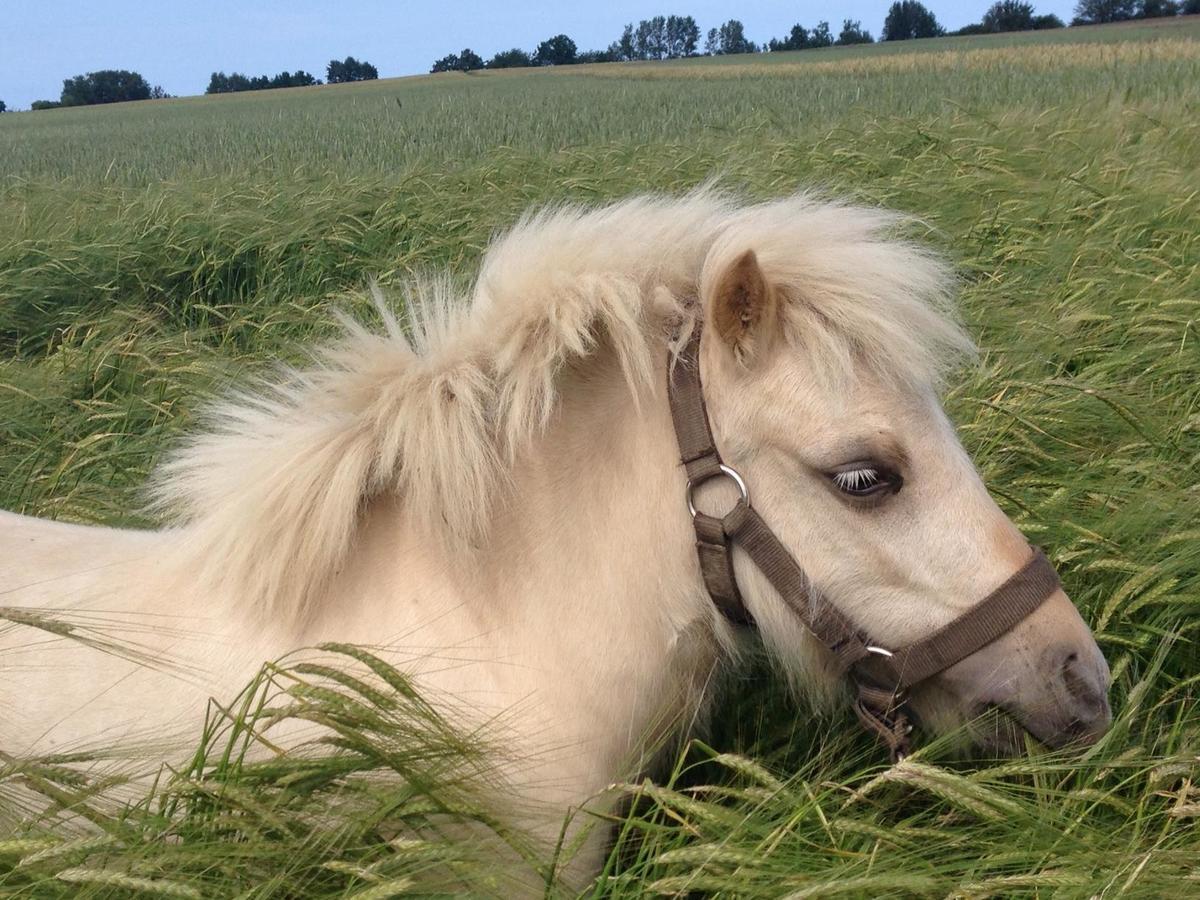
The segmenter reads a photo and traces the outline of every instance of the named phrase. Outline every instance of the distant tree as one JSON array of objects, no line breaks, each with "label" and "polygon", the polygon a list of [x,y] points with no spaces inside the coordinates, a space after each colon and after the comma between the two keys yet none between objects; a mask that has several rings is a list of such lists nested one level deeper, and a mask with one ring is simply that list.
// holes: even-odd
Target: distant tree
[{"label": "distant tree", "polygon": [[891,5],[884,23],[881,40],[890,41],[935,37],[943,34],[944,30],[938,23],[934,14],[918,0],[898,0]]},{"label": "distant tree", "polygon": [[609,48],[609,52],[614,54],[615,58],[622,61],[628,61],[636,59],[635,48],[635,32],[633,23],[628,23],[624,27],[620,38],[612,43]]},{"label": "distant tree", "polygon": [[807,49],[810,45],[809,32],[800,24],[794,24],[787,38],[777,39],[769,39],[767,48],[772,52],[776,52]]},{"label": "distant tree", "polygon": [[101,104],[150,99],[151,87],[139,73],[123,70],[102,70],[64,80],[60,101],[63,106],[73,106]]},{"label": "distant tree", "polygon": [[1129,20],[1135,18],[1137,11],[1137,0],[1078,0],[1075,10],[1076,15],[1071,24],[1097,24]]},{"label": "distant tree", "polygon": [[459,69],[464,72],[482,69],[485,65],[483,59],[477,54],[469,48],[464,48],[458,55],[459,65]]},{"label": "distant tree", "polygon": [[642,60],[657,59],[663,58],[666,53],[666,19],[662,16],[657,16],[650,19],[640,21],[633,33],[633,58]]},{"label": "distant tree", "polygon": [[1034,10],[1032,4],[1021,0],[996,0],[985,13],[980,23],[986,32],[990,33],[1013,32],[1029,30],[1033,30]]},{"label": "distant tree", "polygon": [[230,93],[250,90],[252,86],[251,80],[244,75],[235,72],[230,75],[220,72],[212,73],[209,84],[205,94]]},{"label": "distant tree", "polygon": [[718,28],[711,29],[708,33],[705,48],[706,52],[712,55],[725,55],[749,53],[756,53],[758,49],[754,42],[748,40],[745,36],[743,23],[735,19],[731,19],[724,23]]},{"label": "distant tree", "polygon": [[60,101],[38,100],[31,103],[31,110],[36,111],[46,110],[59,108],[63,105]]},{"label": "distant tree", "polygon": [[630,24],[626,25],[619,40],[610,45],[608,52],[616,59],[627,60],[642,60],[687,57],[696,53],[700,37],[700,29],[692,16],[665,16],[659,16],[639,21],[636,26]]},{"label": "distant tree", "polygon": [[558,34],[540,43],[534,55],[534,64],[540,66],[563,65],[570,65],[576,63],[577,47],[574,41],[568,36],[564,34]]},{"label": "distant tree", "polygon": [[829,23],[827,21],[821,20],[813,30],[810,37],[810,46],[814,48],[828,47],[834,43]]},{"label": "distant tree", "polygon": [[0,114],[1,114],[7,111],[7,107],[4,101],[0,100]]},{"label": "distant tree", "polygon": [[582,51],[577,54],[576,63],[581,64],[613,62],[620,61],[621,57],[612,44],[609,48],[602,50],[596,50]]},{"label": "distant tree", "polygon": [[332,60],[327,64],[326,81],[331,84],[355,82],[378,79],[378,72],[375,66],[366,61],[359,61],[349,55],[344,61]]},{"label": "distant tree", "polygon": [[1065,27],[1063,21],[1054,14],[1035,15],[1032,4],[1023,0],[996,0],[985,13],[981,22],[968,25],[954,32],[953,35],[976,35],[1059,28]]},{"label": "distant tree", "polygon": [[323,82],[304,70],[297,70],[294,74],[286,70],[271,77],[265,75],[250,77],[237,72],[227,75],[223,72],[213,72],[205,92],[207,94],[232,93],[236,92],[319,85]]},{"label": "distant tree", "polygon": [[672,15],[667,17],[665,31],[666,54],[668,58],[677,58],[693,56],[696,52],[700,37],[700,29],[693,16],[680,16]]},{"label": "distant tree", "polygon": [[168,99],[172,97],[161,85],[156,85],[151,88],[150,99]]},{"label": "distant tree", "polygon": [[320,79],[310,72],[306,72],[299,67],[289,78],[287,72],[282,72],[270,80],[272,88],[309,88],[320,83]]},{"label": "distant tree", "polygon": [[529,53],[519,48],[513,48],[509,50],[498,52],[485,64],[486,68],[493,69],[528,67],[533,65],[532,59]]},{"label": "distant tree", "polygon": [[1176,0],[1140,0],[1137,11],[1137,18],[1154,18],[1175,16],[1179,14],[1180,6]]},{"label": "distant tree", "polygon": [[1180,11],[1182,15],[1193,15],[1200,14],[1200,0],[1183,0],[1182,6]]},{"label": "distant tree", "polygon": [[459,58],[457,54],[450,54],[437,60],[433,64],[430,71],[433,74],[444,72],[459,71]]},{"label": "distant tree", "polygon": [[840,34],[836,43],[841,46],[859,44],[873,43],[874,39],[867,30],[863,29],[859,20],[844,19]]}]

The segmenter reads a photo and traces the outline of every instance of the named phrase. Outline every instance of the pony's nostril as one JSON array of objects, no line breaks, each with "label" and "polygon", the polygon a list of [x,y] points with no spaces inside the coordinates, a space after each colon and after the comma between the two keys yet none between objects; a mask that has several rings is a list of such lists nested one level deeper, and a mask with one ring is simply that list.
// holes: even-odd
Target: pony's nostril
[{"label": "pony's nostril", "polygon": [[1082,663],[1075,652],[1070,652],[1064,659],[1062,667],[1062,678],[1078,725],[1087,731],[1103,730],[1109,724],[1111,717],[1107,696],[1107,683],[1103,673],[1092,667]]}]

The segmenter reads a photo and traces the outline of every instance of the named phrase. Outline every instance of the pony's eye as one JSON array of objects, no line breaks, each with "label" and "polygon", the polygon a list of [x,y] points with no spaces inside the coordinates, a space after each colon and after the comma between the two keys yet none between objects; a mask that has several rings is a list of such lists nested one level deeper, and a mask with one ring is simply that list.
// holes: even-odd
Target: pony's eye
[{"label": "pony's eye", "polygon": [[881,467],[870,463],[856,463],[844,467],[830,474],[833,485],[842,493],[850,497],[859,498],[871,497],[886,492],[893,492],[898,490],[900,482],[899,476],[885,470]]}]

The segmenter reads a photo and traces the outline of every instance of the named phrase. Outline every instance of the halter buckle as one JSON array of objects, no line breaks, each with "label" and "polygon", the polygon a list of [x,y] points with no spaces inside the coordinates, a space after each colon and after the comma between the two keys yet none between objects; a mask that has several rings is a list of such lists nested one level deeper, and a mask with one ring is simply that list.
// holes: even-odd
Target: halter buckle
[{"label": "halter buckle", "polygon": [[[897,709],[908,702],[908,688],[902,685],[896,685],[892,687],[880,687],[877,683],[872,686],[877,690],[890,692],[890,700],[887,709]],[[863,639],[863,648],[868,655],[873,655],[888,659],[894,658],[895,654],[882,646],[869,644]]]},{"label": "halter buckle", "polygon": [[695,504],[694,492],[699,485],[719,476],[725,476],[734,482],[740,493],[740,502],[749,505],[749,498],[748,487],[739,472],[721,462],[717,471],[711,473],[695,479],[689,479],[686,488],[686,501],[689,512],[694,520],[700,513]]}]

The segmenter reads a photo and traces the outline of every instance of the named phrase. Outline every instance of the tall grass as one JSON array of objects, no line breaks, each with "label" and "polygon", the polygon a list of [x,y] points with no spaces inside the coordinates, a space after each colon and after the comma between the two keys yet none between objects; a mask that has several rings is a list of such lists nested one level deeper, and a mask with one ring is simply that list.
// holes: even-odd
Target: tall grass
[{"label": "tall grass", "polygon": [[[1200,83],[1195,25],[1087,32],[1111,40],[1169,37],[1158,46],[1062,47],[1041,35],[1027,44],[955,43],[955,59],[888,48],[763,61],[763,71],[739,72],[745,61],[715,61],[698,80],[687,64],[430,80],[3,118],[0,141],[0,507],[79,521],[138,524],[138,487],[158,454],[185,427],[205,393],[302,349],[333,327],[332,308],[357,305],[369,277],[391,283],[420,268],[469,269],[492,232],[532,203],[689,188],[716,173],[756,197],[813,185],[913,212],[961,269],[964,313],[985,355],[953,384],[947,406],[991,490],[1027,535],[1048,549],[1113,667],[1116,725],[1101,744],[1080,756],[1038,754],[1003,763],[964,760],[939,741],[893,770],[840,712],[824,719],[794,707],[765,668],[745,674],[721,705],[714,729],[662,782],[626,786],[631,806],[595,895],[718,893],[743,896],[1181,896],[1200,893],[1200,649]],[[420,890],[421,878],[460,878],[440,889],[503,893],[510,883],[432,838],[418,800],[387,807],[359,786],[376,780],[402,793],[429,744],[427,794],[447,791],[467,819],[485,817],[459,776],[478,761],[474,738],[445,733],[397,690],[409,718],[376,709],[352,683],[334,683],[334,696],[288,692],[311,677],[269,670],[290,704],[339,703],[349,743],[258,768],[224,764],[229,737],[206,736],[195,766],[146,788],[84,780],[62,760],[0,760],[0,807],[8,784],[102,819],[85,830],[63,810],[0,839],[0,886],[29,896],[114,891],[260,897]],[[412,826],[428,844],[414,849],[386,829]]]},{"label": "tall grass", "polygon": [[[0,756],[0,805],[9,833],[0,838],[0,885],[6,896],[96,897],[116,894],[195,898],[218,896],[283,897],[335,895],[374,899],[408,893],[506,895],[532,877],[515,865],[525,859],[535,874],[542,865],[519,830],[497,819],[480,793],[495,786],[490,748],[479,736],[461,735],[417,693],[404,675],[364,648],[328,645],[321,660],[270,664],[226,707],[213,703],[193,760],[176,770],[164,767],[152,780],[128,762],[118,767],[102,753],[80,752],[35,759]],[[322,735],[282,753],[274,752],[270,736],[282,723],[320,726]]]},{"label": "tall grass", "polygon": [[680,142],[718,154],[732,135],[743,133],[809,142],[833,126],[861,127],[877,114],[929,118],[965,109],[981,114],[1010,108],[1089,107],[1101,118],[1115,106],[1170,100],[1195,105],[1200,89],[1200,20],[1189,18],[1156,29],[1073,29],[1008,38],[907,42],[867,49],[846,48],[767,55],[748,64],[745,57],[472,73],[130,104],[114,109],[80,108],[0,117],[0,183],[23,198],[26,180],[74,179],[91,188],[115,181],[138,185],[234,174],[255,184],[325,178],[331,173],[421,176],[516,153],[524,157]]}]

